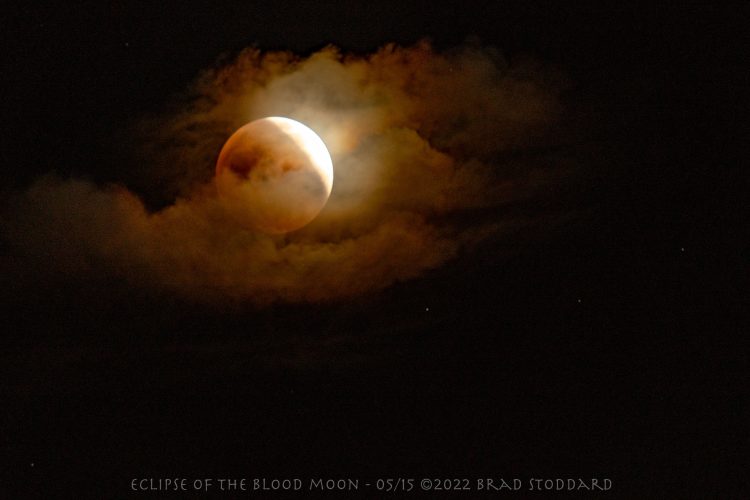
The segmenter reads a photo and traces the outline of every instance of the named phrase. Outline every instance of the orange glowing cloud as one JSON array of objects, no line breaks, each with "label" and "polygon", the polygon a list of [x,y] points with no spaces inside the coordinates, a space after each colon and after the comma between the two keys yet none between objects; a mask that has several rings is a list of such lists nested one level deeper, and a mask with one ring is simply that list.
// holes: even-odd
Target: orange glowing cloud
[{"label": "orange glowing cloud", "polygon": [[[456,256],[465,245],[519,221],[517,216],[472,217],[471,212],[492,210],[541,195],[540,185],[558,178],[548,160],[508,155],[545,145],[546,135],[560,116],[555,75],[536,65],[509,66],[497,51],[470,45],[439,54],[425,42],[406,48],[390,44],[370,56],[348,55],[331,46],[304,58],[287,52],[263,52],[255,48],[243,51],[231,62],[203,73],[172,112],[139,121],[135,159],[117,187],[100,187],[83,180],[63,180],[51,175],[38,180],[25,192],[17,194],[4,218],[3,233],[11,248],[32,266],[45,266],[70,276],[100,273],[115,276],[135,286],[164,291],[191,300],[264,304],[275,301],[330,301],[381,289],[395,282],[412,279]],[[219,152],[229,136],[246,123],[267,116],[284,116],[306,124],[322,138],[331,153],[336,181],[327,204],[313,222],[292,234],[268,235],[238,224],[217,197],[213,172]]]}]

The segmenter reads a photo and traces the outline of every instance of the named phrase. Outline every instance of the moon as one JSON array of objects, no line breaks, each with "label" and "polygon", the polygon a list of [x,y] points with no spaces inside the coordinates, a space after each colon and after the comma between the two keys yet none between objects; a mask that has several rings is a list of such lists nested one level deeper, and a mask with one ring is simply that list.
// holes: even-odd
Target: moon
[{"label": "moon", "polygon": [[216,166],[216,186],[221,200],[233,218],[244,227],[272,234],[282,234],[296,230],[310,223],[324,207],[331,193],[333,184],[333,169],[331,157],[323,141],[312,129],[297,121],[282,117],[267,117],[247,123],[228,138],[219,155]]}]

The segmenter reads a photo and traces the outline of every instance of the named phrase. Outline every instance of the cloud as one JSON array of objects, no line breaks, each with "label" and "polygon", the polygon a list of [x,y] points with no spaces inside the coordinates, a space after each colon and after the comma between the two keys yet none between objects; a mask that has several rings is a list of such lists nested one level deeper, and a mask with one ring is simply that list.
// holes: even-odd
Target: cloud
[{"label": "cloud", "polygon": [[[99,186],[84,180],[45,176],[12,198],[2,220],[3,237],[17,260],[46,272],[75,277],[104,274],[143,288],[163,291],[196,301],[252,303],[326,301],[354,296],[417,277],[455,257],[467,245],[513,221],[502,217],[475,219],[465,214],[543,196],[545,180],[560,177],[546,174],[550,167],[529,157],[508,161],[508,154],[544,146],[561,113],[557,75],[532,62],[509,66],[495,50],[469,45],[439,54],[426,41],[409,48],[389,44],[370,56],[350,55],[330,46],[305,58],[286,52],[263,52],[254,48],[244,50],[231,62],[203,73],[172,111],[137,122],[139,142],[132,167],[118,185]],[[287,116],[307,124],[321,136],[332,154],[335,176],[333,192],[321,215],[303,230],[279,236],[256,233],[236,225],[218,201],[212,177],[218,152],[228,137],[245,123],[266,116]],[[142,200],[158,200],[159,209],[147,208]]]}]

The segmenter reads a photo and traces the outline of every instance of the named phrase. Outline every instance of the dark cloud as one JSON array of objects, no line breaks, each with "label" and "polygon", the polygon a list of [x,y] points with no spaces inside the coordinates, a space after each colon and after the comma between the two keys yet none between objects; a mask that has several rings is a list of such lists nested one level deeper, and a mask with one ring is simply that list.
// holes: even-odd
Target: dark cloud
[{"label": "dark cloud", "polygon": [[[116,276],[136,286],[165,291],[193,300],[254,302],[335,300],[386,287],[394,282],[411,279],[452,259],[463,247],[516,221],[498,216],[490,220],[456,216],[544,196],[546,184],[556,181],[564,170],[529,156],[514,160],[500,159],[512,152],[541,147],[560,116],[558,76],[533,62],[509,66],[497,51],[472,45],[437,54],[426,42],[407,48],[389,45],[368,56],[347,55],[330,46],[304,59],[290,53],[246,49],[232,62],[201,75],[176,111],[140,122],[139,162],[131,168],[139,186],[149,185],[171,201],[158,211],[148,210],[137,194],[124,187],[101,187],[86,181],[45,176],[13,198],[3,220],[3,233],[14,255],[43,272],[67,273],[70,277],[101,273]],[[241,125],[263,116],[286,116],[303,122],[319,134],[332,154],[335,176],[333,192],[320,217],[300,231],[279,236],[256,233],[238,226],[217,200],[212,178],[217,155],[226,139]]]}]

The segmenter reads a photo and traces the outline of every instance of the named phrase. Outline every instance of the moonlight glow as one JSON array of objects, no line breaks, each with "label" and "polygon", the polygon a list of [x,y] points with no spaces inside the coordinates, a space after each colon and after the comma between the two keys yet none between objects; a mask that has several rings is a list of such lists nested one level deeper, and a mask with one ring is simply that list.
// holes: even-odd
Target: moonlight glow
[{"label": "moonlight glow", "polygon": [[313,220],[323,208],[332,190],[333,172],[331,157],[324,143],[316,133],[301,123],[284,117],[268,117],[251,122],[240,128],[228,139],[219,156],[216,169],[216,184],[223,201],[234,218],[244,226],[270,233],[284,233],[301,228]]}]

